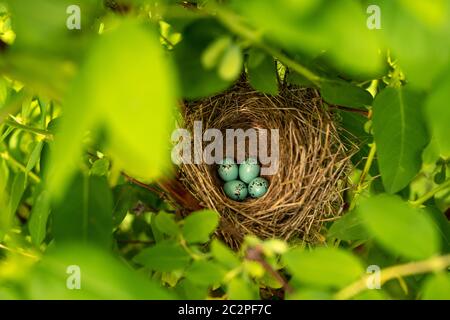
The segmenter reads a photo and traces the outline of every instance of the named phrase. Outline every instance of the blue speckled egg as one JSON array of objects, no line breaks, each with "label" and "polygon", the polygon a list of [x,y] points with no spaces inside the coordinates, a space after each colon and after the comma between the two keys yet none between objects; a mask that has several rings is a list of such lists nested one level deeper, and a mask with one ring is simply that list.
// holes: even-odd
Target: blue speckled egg
[{"label": "blue speckled egg", "polygon": [[239,165],[239,179],[248,184],[249,183],[254,179],[259,176],[260,172],[260,166],[255,158],[249,158],[247,159]]},{"label": "blue speckled egg", "polygon": [[250,182],[248,186],[248,192],[252,198],[259,198],[261,197],[267,192],[269,184],[267,180],[263,178],[259,177],[257,177]]},{"label": "blue speckled egg", "polygon": [[224,158],[226,159],[222,160],[218,167],[218,173],[221,179],[227,182],[228,181],[237,180],[239,171],[238,166],[232,158]]},{"label": "blue speckled egg", "polygon": [[241,181],[237,180],[233,180],[233,181],[226,182],[224,186],[224,191],[227,196],[231,199],[236,201],[240,201],[244,200],[247,196],[248,192],[246,184]]}]

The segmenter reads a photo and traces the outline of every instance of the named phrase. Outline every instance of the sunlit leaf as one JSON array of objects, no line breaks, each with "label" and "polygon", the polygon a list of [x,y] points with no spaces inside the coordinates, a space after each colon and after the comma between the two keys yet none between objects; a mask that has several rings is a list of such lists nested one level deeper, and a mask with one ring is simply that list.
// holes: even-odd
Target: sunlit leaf
[{"label": "sunlit leaf", "polygon": [[56,137],[49,176],[50,192],[54,194],[64,190],[68,180],[76,166],[82,150],[81,146],[86,130],[104,128],[107,132],[107,150],[115,164],[134,176],[149,179],[159,177],[168,171],[171,165],[169,146],[171,130],[174,124],[173,113],[176,107],[177,85],[174,79],[173,69],[164,54],[156,35],[131,22],[125,22],[118,28],[99,37],[87,56],[86,60],[73,86],[70,94],[64,106],[64,114]]},{"label": "sunlit leaf", "polygon": [[188,243],[203,243],[208,241],[210,236],[215,230],[217,227],[219,222],[219,218],[217,213],[211,210],[203,210],[191,214],[184,220],[184,224],[182,230],[184,239],[185,238]]},{"label": "sunlit leaf", "polygon": [[424,148],[428,144],[429,140],[423,117],[423,113],[422,106],[423,96],[414,92],[407,88],[386,88],[375,98],[373,110],[373,125],[375,141],[377,145],[377,152],[379,167],[381,173],[383,184],[387,192],[391,193],[395,193],[404,188],[418,172],[421,166],[421,155]]},{"label": "sunlit leaf", "polygon": [[440,251],[440,244],[437,227],[433,223],[429,216],[422,210],[413,208],[410,206],[399,197],[386,194],[379,194],[362,200],[356,210],[361,217],[365,226],[378,243],[391,253],[400,255],[410,259],[423,259],[431,256]]},{"label": "sunlit leaf", "polygon": [[346,251],[331,247],[329,248],[319,248],[309,251],[302,249],[292,249],[283,255],[283,259],[286,264],[288,270],[292,273],[295,278],[304,283],[314,285],[326,287],[342,287],[359,278],[364,271],[361,264],[358,259]]}]

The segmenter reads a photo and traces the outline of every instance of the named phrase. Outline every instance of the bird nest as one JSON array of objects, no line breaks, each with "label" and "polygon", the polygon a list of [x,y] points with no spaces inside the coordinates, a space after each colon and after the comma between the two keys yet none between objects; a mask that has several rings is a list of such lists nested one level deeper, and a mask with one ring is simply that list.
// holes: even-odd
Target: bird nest
[{"label": "bird nest", "polygon": [[[218,176],[216,164],[180,164],[179,169],[179,179],[186,190],[190,192],[202,207],[213,209],[222,216],[218,233],[231,247],[237,247],[241,242],[244,235],[251,234],[263,238],[278,238],[286,240],[303,240],[314,243],[320,241],[323,222],[335,219],[341,214],[343,206],[343,192],[345,188],[345,177],[349,167],[349,157],[351,152],[339,138],[339,128],[333,118],[333,113],[326,109],[318,92],[313,89],[293,87],[282,87],[278,96],[270,96],[256,92],[244,82],[240,82],[227,92],[202,100],[185,104],[182,127],[193,133],[195,121],[202,121],[203,131],[210,128],[219,129],[225,135],[226,129],[242,129],[255,128],[278,129],[278,170],[273,174],[264,176],[269,182],[269,189],[263,197],[256,199],[247,199],[241,202],[233,201],[226,196],[223,190],[223,183]],[[208,142],[202,142],[205,148]],[[244,151],[249,157],[249,150]]]}]

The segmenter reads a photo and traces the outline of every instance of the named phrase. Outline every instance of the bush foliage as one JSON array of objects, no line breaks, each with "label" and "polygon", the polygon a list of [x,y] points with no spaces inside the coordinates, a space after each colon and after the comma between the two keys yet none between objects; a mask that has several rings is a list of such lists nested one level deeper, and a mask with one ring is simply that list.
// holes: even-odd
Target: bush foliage
[{"label": "bush foliage", "polygon": [[[446,0],[426,1],[414,0],[334,1],[312,0],[181,1],[169,0],[0,0],[0,299],[80,298],[119,299],[203,299],[210,297],[229,299],[450,299],[450,228],[448,220],[450,204],[449,156],[450,90],[450,3]],[[354,165],[345,197],[348,207],[342,218],[326,223],[321,244],[313,244],[247,237],[239,252],[234,252],[213,235],[219,223],[219,214],[205,209],[180,220],[174,208],[152,183],[168,176],[173,168],[170,158],[170,136],[178,116],[177,101],[207,97],[229,88],[245,72],[252,87],[261,92],[275,96],[280,82],[316,88],[346,130],[343,138],[361,147],[352,160]],[[81,290],[68,290],[65,285],[74,264],[81,270]],[[80,7],[81,29],[68,30],[66,23],[73,13],[66,9],[73,4]],[[375,266],[381,268],[381,289],[369,290],[367,281],[377,280],[370,271]],[[375,13],[368,6],[380,8],[380,30],[367,27]]]}]

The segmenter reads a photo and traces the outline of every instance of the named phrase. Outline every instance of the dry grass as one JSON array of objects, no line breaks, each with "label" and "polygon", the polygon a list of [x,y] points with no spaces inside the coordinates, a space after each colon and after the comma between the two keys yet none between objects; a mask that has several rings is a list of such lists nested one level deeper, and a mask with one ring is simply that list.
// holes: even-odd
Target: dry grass
[{"label": "dry grass", "polygon": [[279,129],[279,168],[276,174],[265,177],[270,181],[269,191],[260,199],[248,199],[243,202],[238,202],[228,199],[222,189],[222,183],[216,174],[216,166],[203,164],[197,165],[181,165],[180,170],[180,180],[185,187],[199,202],[202,206],[216,210],[221,216],[220,234],[230,246],[235,247],[239,244],[245,234],[253,234],[262,238],[279,238],[287,240],[300,239],[310,242],[317,242],[323,222],[341,215],[343,203],[344,178],[348,168],[350,152],[339,139],[338,131],[331,114],[323,107],[321,98],[315,90],[300,88],[283,88],[277,97],[267,96],[256,92],[241,82],[230,90],[220,95],[185,105],[183,127],[192,130],[194,121],[203,120],[203,129],[216,128],[223,131],[229,128],[254,128]]}]

